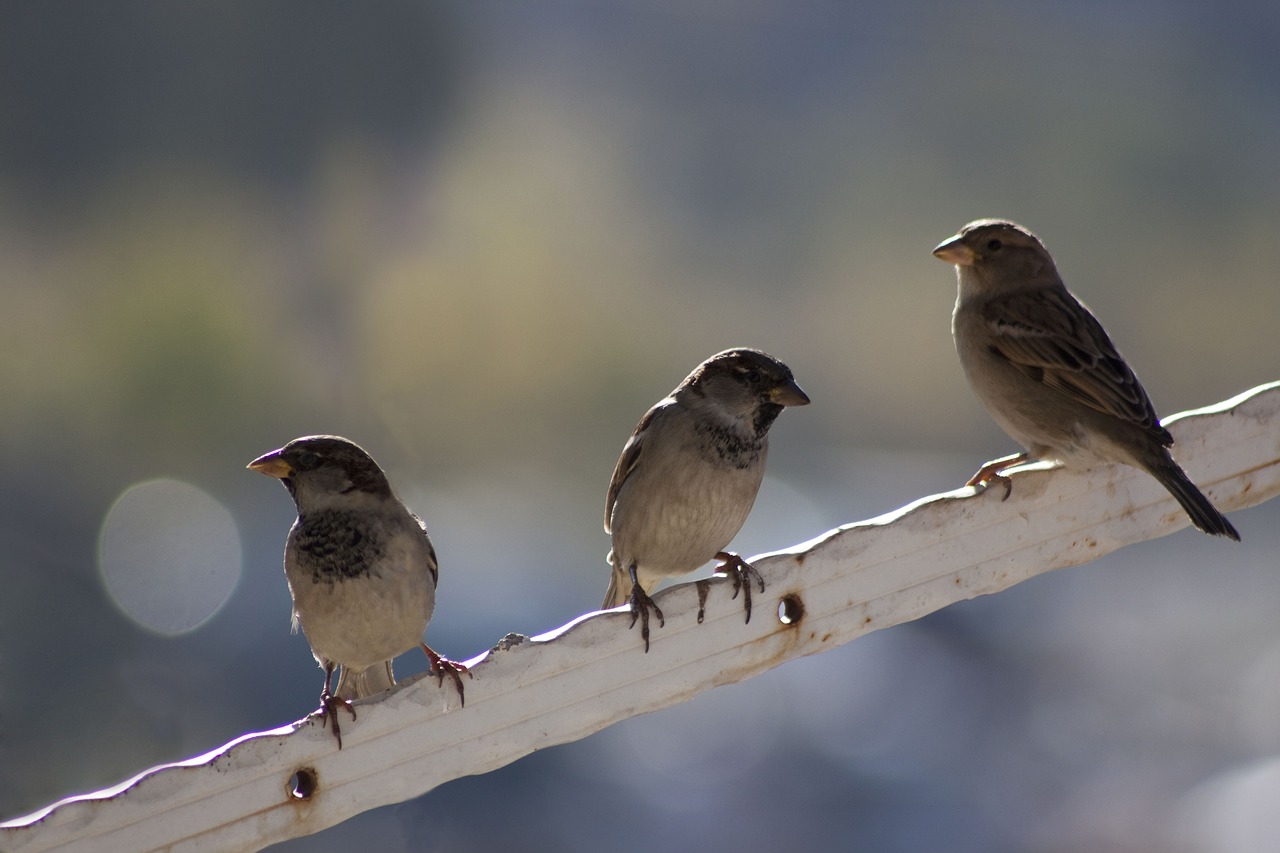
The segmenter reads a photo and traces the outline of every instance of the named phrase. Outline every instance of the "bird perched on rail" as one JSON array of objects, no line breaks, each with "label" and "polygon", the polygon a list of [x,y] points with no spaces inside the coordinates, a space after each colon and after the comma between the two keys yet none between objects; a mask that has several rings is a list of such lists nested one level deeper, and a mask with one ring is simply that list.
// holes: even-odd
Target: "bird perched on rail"
[{"label": "bird perched on rail", "polygon": [[969,480],[969,486],[1002,481],[1008,498],[1010,483],[999,471],[1029,459],[1052,459],[1086,468],[1098,463],[1123,463],[1148,472],[1169,491],[1200,531],[1239,540],[1237,531],[1200,491],[1171,456],[1172,436],[1160,423],[1148,395],[1095,316],[1065,286],[1048,251],[1032,232],[1008,220],[975,220],[933,250],[934,256],[957,267],[958,295],[951,324],[961,365],[977,396],[1003,430],[1026,448],[1024,452],[987,463]]},{"label": "bird perched on rail", "polygon": [[728,572],[734,580],[734,598],[742,589],[747,621],[750,617],[752,580],[764,591],[764,584],[757,571],[739,556],[724,550],[746,521],[762,481],[768,447],[768,431],[784,407],[810,403],[785,364],[759,350],[740,348],[720,352],[699,365],[677,388],[645,414],[628,440],[615,467],[607,493],[604,528],[611,536],[611,579],[602,607],[611,608],[630,602],[633,628],[639,617],[644,645],[648,651],[650,611],[663,624],[662,612],[648,595],[663,578],[685,575],[712,559],[723,561],[717,570]]},{"label": "bird perched on rail", "polygon": [[[350,700],[374,695],[395,685],[391,659],[416,646],[423,648],[439,681],[448,673],[464,701],[460,672],[466,668],[435,653],[421,639],[433,612],[438,574],[436,555],[424,524],[395,496],[383,471],[361,447],[339,436],[318,435],[299,438],[249,463],[248,468],[282,480],[299,512],[285,542],[284,569],[293,602],[293,628],[300,627],[325,675],[320,714],[329,719],[341,749],[337,708],[344,707],[356,718]],[[334,670],[342,667],[336,690],[329,690]]]}]

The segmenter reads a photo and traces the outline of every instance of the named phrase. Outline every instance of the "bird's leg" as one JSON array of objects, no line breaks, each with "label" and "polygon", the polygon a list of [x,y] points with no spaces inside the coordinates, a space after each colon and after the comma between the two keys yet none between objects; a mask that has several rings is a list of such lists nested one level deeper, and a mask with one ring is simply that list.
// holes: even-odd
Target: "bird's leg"
[{"label": "bird's leg", "polygon": [[753,578],[758,583],[761,594],[765,591],[765,584],[759,572],[749,563],[735,553],[724,551],[715,554],[715,559],[722,561],[716,568],[715,572],[728,574],[732,578],[734,586],[733,598],[737,597],[740,589],[744,596],[745,622],[749,624],[752,608],[752,601],[751,582]]},{"label": "bird's leg", "polygon": [[980,492],[984,490],[993,482],[1001,483],[1005,489],[1005,493],[1001,500],[1006,501],[1011,494],[1012,484],[1011,478],[999,472],[1026,461],[1029,457],[1028,452],[1024,451],[1019,453],[987,462],[969,480],[965,485],[973,487]]},{"label": "bird's leg", "polygon": [[632,618],[629,628],[634,628],[637,618],[641,620],[641,633],[646,654],[649,649],[649,614],[650,608],[656,616],[661,627],[665,624],[663,615],[660,609],[639,583],[637,575],[637,565],[633,562],[629,568],[629,575],[632,582],[632,588],[629,601],[632,614]]},{"label": "bird's leg", "polygon": [[438,684],[442,686],[444,677],[448,675],[454,682],[460,699],[461,706],[465,706],[465,699],[463,686],[460,677],[460,673],[465,673],[469,678],[473,677],[468,668],[461,663],[448,659],[437,653],[424,643],[420,643],[421,648],[428,658],[430,665],[430,673],[435,675],[438,680]]},{"label": "bird's leg", "polygon": [[322,721],[327,720],[331,722],[334,734],[337,740],[338,748],[342,749],[342,741],[337,712],[337,708],[344,707],[351,713],[353,722],[356,718],[356,712],[351,702],[333,695],[331,691],[331,680],[336,664],[327,661],[324,665],[325,681],[321,696],[320,714]]}]

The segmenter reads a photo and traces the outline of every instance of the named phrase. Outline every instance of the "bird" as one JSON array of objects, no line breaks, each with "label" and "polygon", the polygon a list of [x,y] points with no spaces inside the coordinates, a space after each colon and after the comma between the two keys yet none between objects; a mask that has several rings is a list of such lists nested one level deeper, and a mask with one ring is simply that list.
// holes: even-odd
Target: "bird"
[{"label": "bird", "polygon": [[[298,515],[285,540],[284,569],[293,604],[293,630],[301,629],[325,677],[319,714],[330,721],[340,750],[343,743],[336,710],[341,707],[357,718],[350,700],[374,695],[395,685],[391,659],[416,646],[422,648],[441,684],[446,673],[454,680],[461,701],[466,702],[459,673],[467,668],[436,653],[421,640],[434,609],[438,570],[436,555],[424,523],[395,496],[383,471],[367,452],[347,438],[327,434],[299,437],[249,463],[248,468],[281,480],[296,504]],[[330,690],[333,673],[342,667],[336,690]]]},{"label": "bird", "polygon": [[1092,311],[1066,287],[1050,254],[1031,230],[1004,219],[981,219],[969,223],[933,250],[933,255],[957,268],[958,296],[952,318],[953,338],[963,370],[972,388],[998,425],[1026,449],[1022,452],[986,463],[969,481],[969,486],[982,487],[993,481],[1003,483],[1007,500],[1012,484],[1000,471],[1030,459],[1061,461],[1064,465],[1086,468],[1099,464],[1122,463],[1147,472],[1169,491],[1199,530],[1239,541],[1238,531],[1195,485],[1170,454],[1173,438],[1160,422],[1149,396]]},{"label": "bird", "polygon": [[604,530],[611,535],[610,580],[602,607],[606,609],[630,603],[632,629],[639,617],[644,648],[648,652],[650,611],[663,626],[663,613],[648,595],[662,579],[687,574],[713,559],[723,561],[716,569],[733,577],[735,598],[743,590],[747,622],[751,617],[751,581],[765,589],[760,573],[738,555],[725,550],[747,518],[763,479],[770,427],[785,407],[807,405],[810,401],[784,363],[757,349],[736,348],[717,353],[699,365],[669,394],[645,413],[623,448],[607,489]]}]

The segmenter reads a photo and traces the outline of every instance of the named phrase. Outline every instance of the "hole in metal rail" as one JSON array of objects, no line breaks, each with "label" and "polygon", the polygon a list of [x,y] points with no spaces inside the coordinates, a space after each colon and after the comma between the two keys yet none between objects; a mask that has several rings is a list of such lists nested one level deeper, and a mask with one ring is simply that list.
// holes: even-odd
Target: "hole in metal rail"
[{"label": "hole in metal rail", "polygon": [[799,623],[804,615],[804,608],[801,599],[796,594],[788,594],[779,600],[777,615],[779,622],[784,625],[791,626]]},{"label": "hole in metal rail", "polygon": [[311,799],[318,786],[318,776],[316,771],[308,766],[299,769],[292,774],[287,783],[288,794],[291,799],[305,801]]}]

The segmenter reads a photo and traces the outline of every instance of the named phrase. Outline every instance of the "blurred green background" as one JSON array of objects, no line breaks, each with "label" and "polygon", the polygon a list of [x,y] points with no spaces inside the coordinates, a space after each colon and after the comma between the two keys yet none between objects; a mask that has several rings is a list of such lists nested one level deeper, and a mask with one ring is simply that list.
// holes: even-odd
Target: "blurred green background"
[{"label": "blurred green background", "polygon": [[[967,391],[948,336],[955,275],[928,252],[974,217],[1011,216],[1041,234],[1070,284],[1102,317],[1164,415],[1218,401],[1280,375],[1275,244],[1280,218],[1280,5],[1246,2],[732,2],[501,1],[3,3],[0,54],[0,819],[300,717],[316,706],[321,678],[300,635],[292,637],[280,559],[293,508],[284,490],[243,465],[301,433],[337,432],[364,444],[431,529],[443,570],[430,644],[455,659],[477,655],[509,631],[540,633],[598,606],[607,581],[602,501],[615,458],[636,420],[703,358],[730,345],[760,346],[786,361],[815,403],[780,418],[762,496],[735,546],[744,555],[783,547],[963,483],[981,461],[1015,450]],[[278,850],[547,850],[1254,851],[1280,844],[1273,804],[1280,795],[1280,504],[1232,514],[1241,546],[1186,531],[890,630],[381,811]],[[421,670],[420,654],[400,661],[399,675]]]}]

